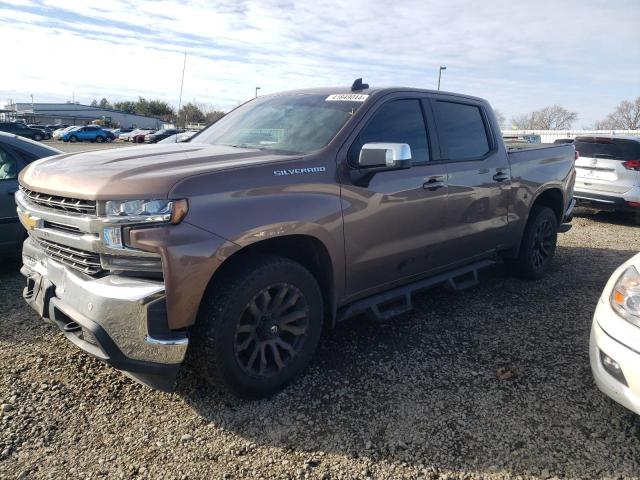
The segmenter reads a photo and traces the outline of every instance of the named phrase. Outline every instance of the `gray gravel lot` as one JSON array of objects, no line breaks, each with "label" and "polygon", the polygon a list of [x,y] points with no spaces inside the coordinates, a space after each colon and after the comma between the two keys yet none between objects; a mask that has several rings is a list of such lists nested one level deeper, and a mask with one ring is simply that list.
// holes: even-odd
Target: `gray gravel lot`
[{"label": "gray gravel lot", "polygon": [[[640,478],[640,418],[599,393],[593,384],[588,361],[588,339],[592,314],[601,290],[613,269],[640,249],[640,228],[615,215],[598,214],[575,218],[573,229],[562,236],[552,272],[541,282],[513,280],[500,265],[483,272],[481,285],[457,294],[438,288],[419,297],[415,311],[382,325],[355,318],[328,332],[308,373],[284,392],[262,402],[244,402],[210,389],[184,372],[177,394],[164,394],[148,390],[79,351],[52,327],[44,325],[24,304],[20,294],[23,283],[16,264],[0,266],[0,400],[5,405],[0,422],[0,478],[382,478],[472,479],[477,478]],[[518,372],[514,378],[498,380],[496,370],[506,367]]]}]

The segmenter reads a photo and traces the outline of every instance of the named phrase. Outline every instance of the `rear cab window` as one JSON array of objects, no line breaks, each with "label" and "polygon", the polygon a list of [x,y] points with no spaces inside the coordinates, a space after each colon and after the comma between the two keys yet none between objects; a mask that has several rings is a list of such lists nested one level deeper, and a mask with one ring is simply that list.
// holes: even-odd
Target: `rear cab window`
[{"label": "rear cab window", "polygon": [[464,161],[481,159],[487,155],[492,149],[489,133],[480,106],[449,101],[436,100],[433,104],[441,146],[443,153],[448,161]]}]

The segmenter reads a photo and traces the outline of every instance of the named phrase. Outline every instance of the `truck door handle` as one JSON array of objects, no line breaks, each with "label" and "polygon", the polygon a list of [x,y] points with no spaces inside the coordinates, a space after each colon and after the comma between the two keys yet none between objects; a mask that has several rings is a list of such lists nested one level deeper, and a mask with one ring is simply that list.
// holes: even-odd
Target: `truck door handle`
[{"label": "truck door handle", "polygon": [[494,181],[501,182],[509,179],[510,177],[507,173],[500,171],[493,176]]},{"label": "truck door handle", "polygon": [[444,175],[435,175],[424,179],[427,180],[423,184],[423,188],[432,191],[434,191],[445,186],[444,181],[447,177]]}]

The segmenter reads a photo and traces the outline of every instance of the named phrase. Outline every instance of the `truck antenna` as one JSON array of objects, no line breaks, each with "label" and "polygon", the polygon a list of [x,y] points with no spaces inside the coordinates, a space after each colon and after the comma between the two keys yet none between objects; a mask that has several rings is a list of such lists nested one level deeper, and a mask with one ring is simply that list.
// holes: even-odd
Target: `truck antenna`
[{"label": "truck antenna", "polygon": [[353,91],[358,91],[369,88],[369,84],[363,84],[362,82],[362,78],[357,78],[353,83],[351,87],[352,92]]}]

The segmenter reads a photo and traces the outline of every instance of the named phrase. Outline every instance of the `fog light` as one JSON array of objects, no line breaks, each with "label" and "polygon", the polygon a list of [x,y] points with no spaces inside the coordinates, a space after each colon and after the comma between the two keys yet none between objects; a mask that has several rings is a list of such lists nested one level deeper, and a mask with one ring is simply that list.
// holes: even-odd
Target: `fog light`
[{"label": "fog light", "polygon": [[609,374],[628,387],[626,379],[619,364],[613,359],[604,353],[605,352],[600,351],[600,355],[601,361],[603,367]]}]

